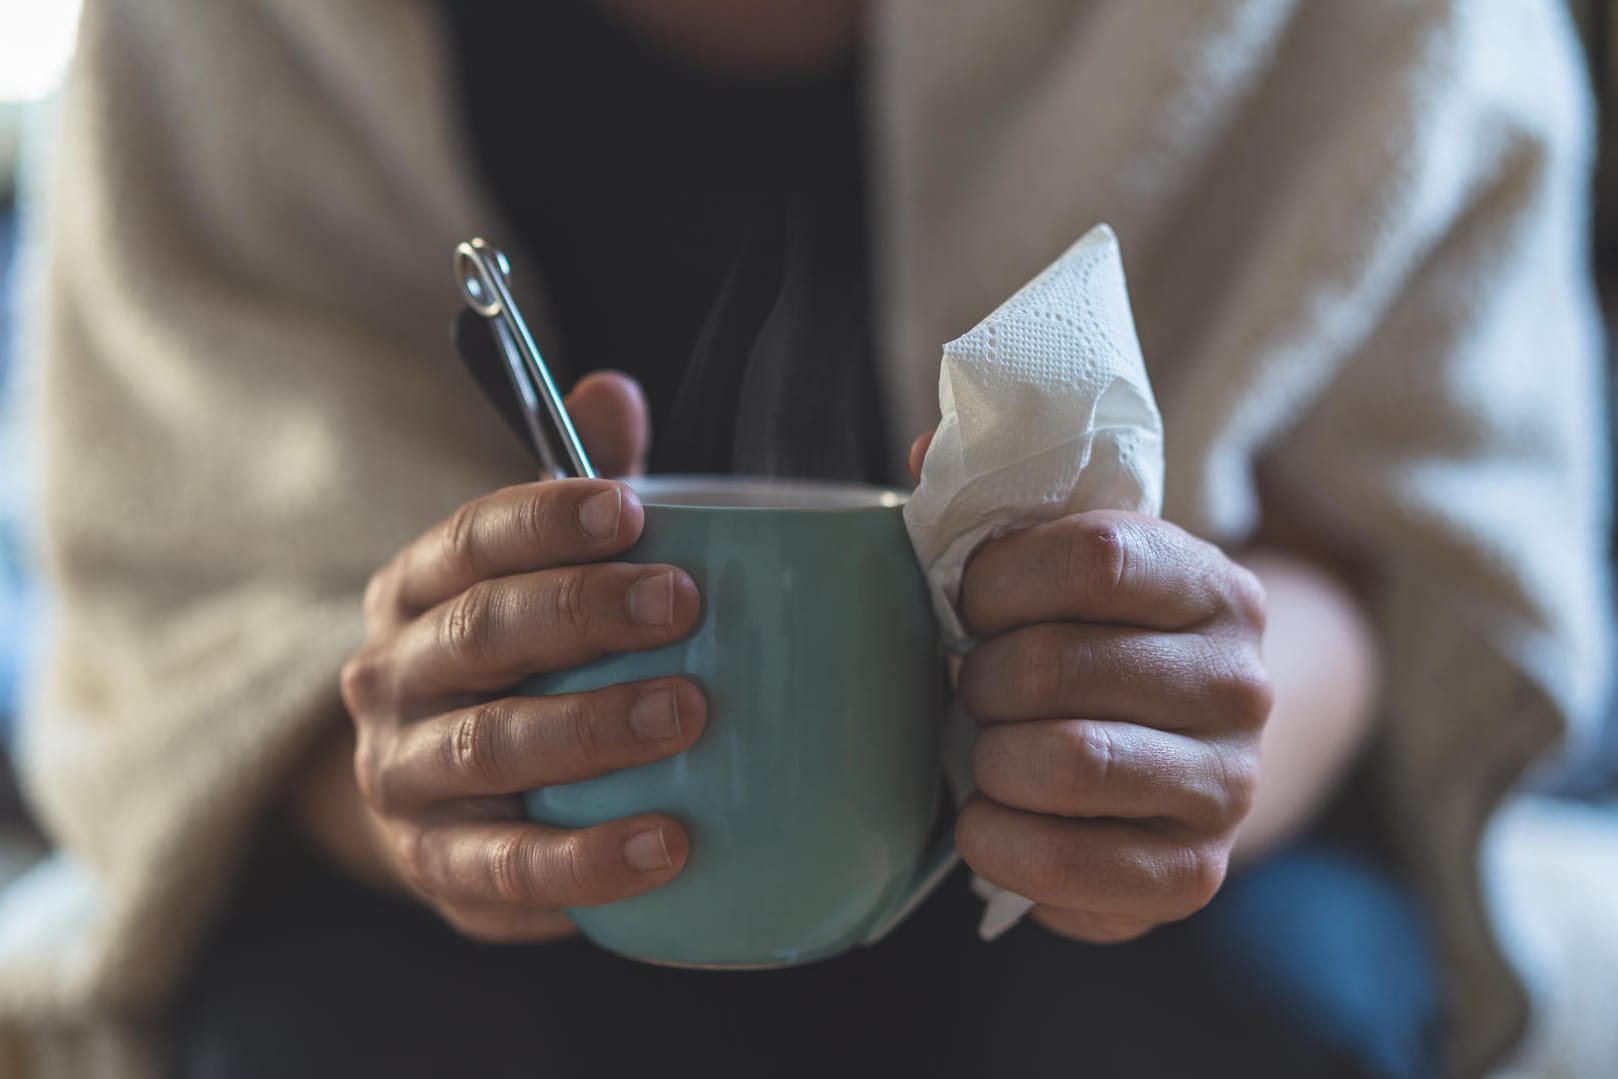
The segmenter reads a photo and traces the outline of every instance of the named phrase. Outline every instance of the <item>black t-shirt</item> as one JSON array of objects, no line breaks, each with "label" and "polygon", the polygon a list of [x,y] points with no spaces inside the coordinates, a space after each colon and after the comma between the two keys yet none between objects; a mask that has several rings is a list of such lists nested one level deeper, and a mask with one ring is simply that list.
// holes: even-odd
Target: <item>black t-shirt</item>
[{"label": "black t-shirt", "polygon": [[858,57],[828,73],[781,82],[743,82],[697,71],[658,51],[587,0],[510,4],[486,0],[447,0],[441,5],[458,63],[464,121],[485,182],[516,233],[515,244],[537,260],[552,309],[545,346],[565,381],[602,367],[628,371],[645,386],[653,418],[652,472],[732,472],[888,481],[882,415],[872,358]]}]

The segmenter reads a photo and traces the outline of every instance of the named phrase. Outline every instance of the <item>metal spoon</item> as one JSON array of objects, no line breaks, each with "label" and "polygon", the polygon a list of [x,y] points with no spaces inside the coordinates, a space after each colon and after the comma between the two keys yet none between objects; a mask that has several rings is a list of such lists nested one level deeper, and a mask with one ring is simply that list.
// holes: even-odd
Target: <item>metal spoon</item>
[{"label": "metal spoon", "polygon": [[[457,278],[469,309],[457,321],[452,332],[465,365],[499,411],[533,449],[545,473],[553,478],[597,476],[555,383],[509,290],[510,265],[504,254],[480,238],[458,245],[455,256]],[[494,393],[491,357],[488,348],[474,342],[469,314],[483,318],[501,358],[514,396]],[[521,417],[520,428],[513,420],[515,414]]]}]

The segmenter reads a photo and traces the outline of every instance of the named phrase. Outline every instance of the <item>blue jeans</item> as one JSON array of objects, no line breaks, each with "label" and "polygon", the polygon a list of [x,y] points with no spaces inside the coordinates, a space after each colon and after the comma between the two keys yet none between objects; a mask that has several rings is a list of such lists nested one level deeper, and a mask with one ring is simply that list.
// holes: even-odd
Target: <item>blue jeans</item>
[{"label": "blue jeans", "polygon": [[979,907],[959,873],[880,946],[803,968],[743,975],[666,970],[621,960],[578,940],[532,948],[477,945],[459,938],[426,912],[363,892],[300,856],[260,875],[211,942],[177,1012],[180,1079],[352,1076],[572,1077],[659,1074],[725,1076],[1219,1077],[1440,1076],[1441,1000],[1423,917],[1405,889],[1369,855],[1324,838],[1306,841],[1233,878],[1205,912],[1128,944],[1103,947],[1072,943],[1026,923],[991,945],[976,940]]}]

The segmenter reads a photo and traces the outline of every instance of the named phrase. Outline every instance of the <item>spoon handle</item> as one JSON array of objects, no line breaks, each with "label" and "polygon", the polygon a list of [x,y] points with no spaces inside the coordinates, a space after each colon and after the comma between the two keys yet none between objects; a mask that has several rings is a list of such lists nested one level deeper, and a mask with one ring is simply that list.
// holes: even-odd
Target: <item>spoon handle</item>
[{"label": "spoon handle", "polygon": [[509,290],[510,265],[504,254],[482,239],[475,239],[458,246],[455,257],[457,277],[470,311],[488,321],[501,351],[529,433],[542,464],[552,478],[580,477],[593,479],[596,474],[552,376]]},{"label": "spoon handle", "polygon": [[491,403],[524,448],[547,473],[552,471],[543,434],[537,424],[537,416],[523,405],[505,356],[488,321],[472,310],[463,308],[453,322],[450,335],[456,354],[487,400]]}]

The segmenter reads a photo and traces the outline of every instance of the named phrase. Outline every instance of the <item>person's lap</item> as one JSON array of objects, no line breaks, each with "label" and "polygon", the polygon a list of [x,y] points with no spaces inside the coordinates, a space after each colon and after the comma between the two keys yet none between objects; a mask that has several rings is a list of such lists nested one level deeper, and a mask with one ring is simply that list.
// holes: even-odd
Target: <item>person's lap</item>
[{"label": "person's lap", "polygon": [[423,911],[371,895],[300,859],[270,887],[260,883],[216,933],[177,1009],[180,1079],[352,1076],[573,1077],[690,1068],[706,1076],[864,1074],[879,1065],[903,1066],[899,1074],[1043,1076],[1425,1076],[1438,1074],[1439,991],[1421,920],[1413,901],[1372,861],[1340,844],[1313,839],[1234,877],[1205,912],[1129,944],[1102,948],[1069,942],[1028,923],[987,945],[974,934],[979,907],[960,874],[878,947],[799,969],[743,975],[661,969],[606,955],[582,940],[525,948],[478,945],[463,940]]}]

